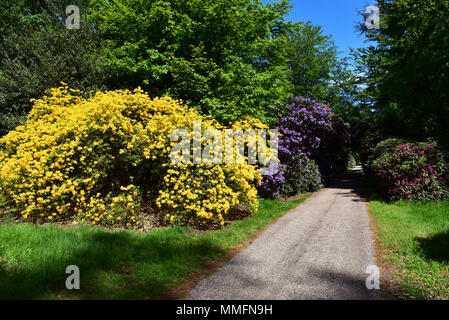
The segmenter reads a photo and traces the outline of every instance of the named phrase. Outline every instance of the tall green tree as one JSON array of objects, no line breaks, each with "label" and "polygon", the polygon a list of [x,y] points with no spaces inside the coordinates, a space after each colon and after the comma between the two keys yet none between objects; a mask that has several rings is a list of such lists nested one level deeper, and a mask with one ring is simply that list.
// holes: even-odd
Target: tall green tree
[{"label": "tall green tree", "polygon": [[377,2],[381,9],[381,24],[379,30],[365,30],[366,36],[377,44],[358,51],[359,71],[365,75],[364,81],[367,87],[364,93],[374,101],[373,107],[376,111],[379,124],[391,135],[401,136],[406,138],[423,139],[430,137],[438,138],[441,143],[449,147],[449,34],[448,30],[449,22],[449,0],[387,0]]},{"label": "tall green tree", "polygon": [[[282,104],[293,95],[301,95],[328,103],[341,110],[350,104],[350,78],[346,62],[338,57],[338,52],[330,37],[324,35],[321,28],[310,23],[293,24],[284,20],[290,8],[287,0],[265,5],[257,0],[68,0],[2,0],[0,4],[0,51],[0,135],[14,127],[30,108],[30,99],[40,97],[46,89],[57,86],[62,81],[75,88],[84,90],[108,88],[112,89],[141,87],[154,96],[168,95],[179,99],[224,123],[250,115],[270,124],[276,121],[275,104]],[[81,10],[81,30],[66,30],[64,23],[66,16],[65,9],[68,4],[77,4]]]},{"label": "tall green tree", "polygon": [[110,88],[133,87],[140,86],[154,96],[169,95],[175,98],[181,98],[189,105],[197,107],[205,114],[212,115],[221,122],[229,122],[247,115],[256,117],[268,123],[275,119],[273,105],[286,100],[291,94],[285,64],[286,56],[282,46],[287,25],[283,20],[289,9],[288,0],[266,5],[257,0],[118,0],[112,1],[102,0],[96,2],[92,15],[105,35],[105,45],[108,49],[105,62],[106,82]]},{"label": "tall green tree", "polygon": [[305,23],[300,22],[291,25],[287,34],[285,46],[288,58],[287,63],[290,73],[290,81],[293,86],[293,91],[294,95],[312,98],[329,104],[336,107],[352,104],[351,98],[354,91],[355,79],[350,71],[347,59],[339,57],[338,49],[331,37],[331,36],[324,34],[322,27],[318,25],[314,25],[310,22]]},{"label": "tall green tree", "polygon": [[[359,95],[360,94],[359,81],[354,75],[348,58],[340,58],[338,49],[331,36],[325,34],[321,26],[315,25],[310,22],[298,22],[290,25],[286,38],[285,46],[287,54],[287,64],[294,95],[308,97],[330,105],[335,113],[339,114],[343,118],[337,117],[333,118],[339,120],[338,126],[343,126],[344,122],[350,122],[351,142],[351,149],[357,149],[364,132],[364,125],[366,113],[366,109],[361,103]],[[344,148],[350,137],[346,140],[338,144]],[[346,152],[342,149],[342,155]]]},{"label": "tall green tree", "polygon": [[[74,88],[86,91],[101,88],[102,78],[100,72],[101,58],[100,35],[93,24],[87,20],[88,1],[49,0],[31,1],[25,0],[21,1],[1,0],[0,5],[0,131],[0,136],[17,126],[24,118],[31,107],[30,99],[41,97],[47,89],[58,86],[62,81]],[[80,29],[66,29],[65,22],[67,17],[66,8],[69,4],[76,5],[80,8]]]}]

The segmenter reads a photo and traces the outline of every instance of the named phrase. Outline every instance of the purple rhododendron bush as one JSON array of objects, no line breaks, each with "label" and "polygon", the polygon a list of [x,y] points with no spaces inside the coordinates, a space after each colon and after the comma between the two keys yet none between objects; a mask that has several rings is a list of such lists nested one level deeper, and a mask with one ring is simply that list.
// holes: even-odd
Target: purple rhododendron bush
[{"label": "purple rhododendron bush", "polygon": [[449,186],[447,180],[449,171],[445,156],[434,143],[407,143],[405,144],[397,145],[393,150],[385,153],[373,162],[373,168],[381,182],[381,183],[388,195],[389,199],[394,201],[399,200],[433,201],[449,199]]},{"label": "purple rhododendron bush", "polygon": [[[284,106],[276,106],[279,113],[278,126],[279,136],[279,155],[280,165],[272,169],[269,175],[265,175],[261,185],[258,189],[261,196],[275,198],[295,195],[302,192],[310,192],[318,190],[322,185],[322,177],[318,166],[312,158],[313,153],[318,150],[324,141],[331,136],[335,136],[331,120],[334,114],[329,111],[329,107],[309,98],[297,97]],[[346,131],[343,135],[347,135]]]}]

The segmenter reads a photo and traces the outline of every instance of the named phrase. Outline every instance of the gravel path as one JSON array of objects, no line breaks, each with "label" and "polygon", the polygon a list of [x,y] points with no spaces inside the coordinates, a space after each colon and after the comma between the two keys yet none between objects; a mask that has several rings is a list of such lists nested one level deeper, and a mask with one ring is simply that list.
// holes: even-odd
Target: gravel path
[{"label": "gravel path", "polygon": [[380,296],[378,291],[366,289],[365,283],[368,276],[365,272],[367,267],[375,264],[369,220],[365,204],[357,193],[360,189],[361,173],[360,168],[356,168],[343,179],[332,187],[321,190],[267,229],[246,249],[237,255],[210,277],[203,280],[187,295],[186,299],[329,299],[376,299]]}]

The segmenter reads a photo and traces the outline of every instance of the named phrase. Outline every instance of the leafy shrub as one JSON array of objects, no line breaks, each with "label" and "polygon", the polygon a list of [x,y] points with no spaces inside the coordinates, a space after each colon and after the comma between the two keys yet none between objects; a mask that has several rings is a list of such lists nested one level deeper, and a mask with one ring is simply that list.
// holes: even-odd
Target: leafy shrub
[{"label": "leafy shrub", "polygon": [[[0,194],[17,207],[19,216],[26,220],[61,221],[75,218],[84,223],[108,225],[141,226],[139,207],[144,203],[164,211],[169,221],[199,221],[203,224],[214,222],[224,224],[224,217],[230,208],[236,205],[244,205],[253,212],[257,207],[255,183],[262,178],[256,167],[245,163],[240,165],[205,165],[189,166],[173,164],[170,159],[170,151],[175,142],[170,142],[170,136],[174,129],[184,128],[191,133],[192,121],[202,121],[203,130],[217,127],[217,122],[200,116],[196,110],[187,108],[169,97],[152,99],[140,89],[99,92],[87,98],[79,90],[72,90],[65,86],[50,90],[48,95],[36,100],[26,122],[0,139]],[[249,125],[247,121],[236,125]],[[260,126],[264,125],[254,120]]]},{"label": "leafy shrub", "polygon": [[313,192],[319,190],[322,186],[322,179],[320,171],[318,166],[315,161],[305,156],[303,158],[295,160],[297,161],[286,166],[286,171],[284,172],[286,183],[284,187],[284,194],[290,196],[305,192]]},{"label": "leafy shrub", "polygon": [[370,146],[366,146],[367,150],[364,151],[363,164],[365,174],[372,176],[377,174],[377,170],[374,167],[374,163],[379,159],[394,152],[396,146],[407,143],[408,141],[404,139],[396,138],[388,138]]},{"label": "leafy shrub", "polygon": [[285,177],[285,173],[288,167],[284,164],[279,164],[276,166],[270,163],[270,167],[262,179],[261,184],[258,188],[258,192],[261,197],[266,198],[276,198],[281,197],[286,195],[286,191],[287,183]]},{"label": "leafy shrub", "polygon": [[[373,162],[373,167],[386,189],[391,200],[395,200],[408,199],[418,201],[428,201],[448,199],[449,195],[447,181],[448,167],[443,154],[434,144],[428,143],[419,143],[415,144],[397,145],[392,152],[385,152],[377,159]],[[389,149],[394,140],[390,139],[379,144],[376,150],[380,155],[382,150]]]},{"label": "leafy shrub", "polygon": [[360,160],[364,168],[364,172],[367,173],[368,170],[369,172],[370,167],[369,162],[372,155],[372,152],[378,143],[385,139],[382,133],[378,130],[367,130],[367,131],[361,140],[360,153]]},{"label": "leafy shrub", "polygon": [[329,112],[326,106],[319,103],[312,99],[300,97],[296,97],[283,108],[277,107],[281,115],[279,121],[278,129],[281,136],[279,142],[279,157],[282,163],[286,163],[295,158],[300,159],[303,155],[310,156],[312,151],[317,149],[320,145],[322,133],[329,125]]},{"label": "leafy shrub", "polygon": [[[257,197],[257,191],[250,182],[257,179],[258,173],[256,166],[217,165],[213,166],[203,165],[181,165],[174,168],[170,169],[163,179],[166,183],[165,187],[160,191],[160,195],[157,199],[157,205],[167,213],[166,217],[172,221],[193,224],[199,221],[204,224],[209,220],[217,223],[224,224],[224,215],[233,207],[241,205],[252,212],[256,211],[258,206]],[[185,212],[194,212],[195,214],[185,215]]]},{"label": "leafy shrub", "polygon": [[261,185],[258,187],[259,195],[265,198],[273,198],[293,196],[305,192],[312,192],[318,190],[323,186],[321,173],[317,163],[306,156],[303,156],[302,158],[288,164],[289,165],[281,164],[277,168],[273,169],[271,174],[266,175],[263,177]]},{"label": "leafy shrub", "polygon": [[[61,81],[68,83],[71,87],[85,91],[106,88],[102,82],[103,74],[100,70],[103,61],[101,57],[104,52],[100,44],[101,33],[95,25],[87,21],[87,11],[90,6],[87,0],[48,0],[35,2],[23,1],[0,1],[0,137],[16,127],[32,108],[31,98],[40,98],[46,90],[59,85]],[[83,20],[78,30],[68,30],[61,20],[66,17],[65,10],[69,4],[77,5],[80,9],[80,13]]]}]

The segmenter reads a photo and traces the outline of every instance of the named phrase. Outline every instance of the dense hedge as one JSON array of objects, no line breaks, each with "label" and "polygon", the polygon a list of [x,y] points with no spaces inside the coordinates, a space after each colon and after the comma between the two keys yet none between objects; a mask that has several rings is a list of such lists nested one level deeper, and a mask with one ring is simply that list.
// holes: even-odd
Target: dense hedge
[{"label": "dense hedge", "polygon": [[302,193],[316,191],[323,186],[322,176],[319,168],[315,161],[304,155],[299,158],[295,158],[295,161],[292,161],[287,164],[280,164],[277,168],[273,170],[272,174],[264,176],[262,180],[262,184],[258,187],[259,195],[266,198],[272,198],[292,196]]}]

